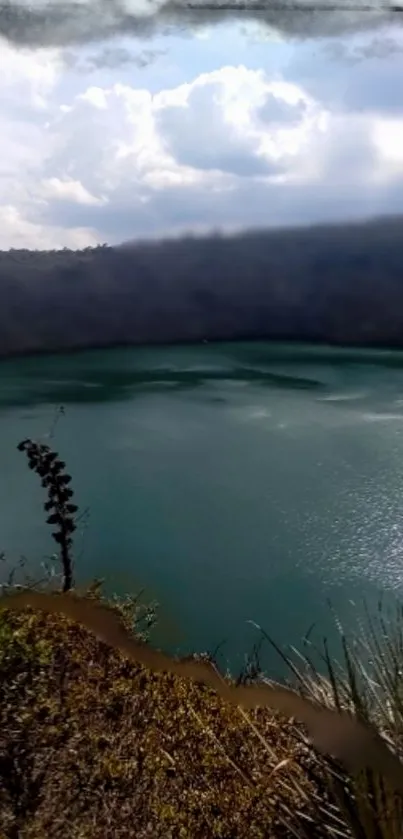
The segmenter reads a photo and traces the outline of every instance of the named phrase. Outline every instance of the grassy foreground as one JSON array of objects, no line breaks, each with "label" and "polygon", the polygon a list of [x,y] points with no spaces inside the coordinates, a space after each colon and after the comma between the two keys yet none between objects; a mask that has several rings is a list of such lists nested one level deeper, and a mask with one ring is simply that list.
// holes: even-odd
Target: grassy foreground
[{"label": "grassy foreground", "polygon": [[0,617],[0,829],[5,837],[92,837],[207,837],[279,837],[291,835],[287,824],[299,825],[298,835],[316,835],[313,819],[320,803],[315,785],[305,770],[315,762],[311,753],[296,735],[295,725],[263,709],[249,714],[224,702],[208,688],[171,675],[155,675],[121,657],[84,629],[61,616],[51,616],[28,610],[23,613],[4,612]]}]

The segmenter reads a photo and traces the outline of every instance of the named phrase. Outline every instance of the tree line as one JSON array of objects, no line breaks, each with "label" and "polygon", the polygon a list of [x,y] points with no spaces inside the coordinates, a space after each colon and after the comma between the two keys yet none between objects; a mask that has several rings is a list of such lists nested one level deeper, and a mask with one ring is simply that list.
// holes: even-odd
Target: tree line
[{"label": "tree line", "polygon": [[112,248],[106,245],[75,251],[66,249],[55,251],[8,250],[0,252],[0,355],[128,344],[253,339],[294,340],[356,345],[403,346],[403,217],[395,217],[359,223],[264,231],[251,231],[235,235],[184,236],[180,239],[134,242]]}]

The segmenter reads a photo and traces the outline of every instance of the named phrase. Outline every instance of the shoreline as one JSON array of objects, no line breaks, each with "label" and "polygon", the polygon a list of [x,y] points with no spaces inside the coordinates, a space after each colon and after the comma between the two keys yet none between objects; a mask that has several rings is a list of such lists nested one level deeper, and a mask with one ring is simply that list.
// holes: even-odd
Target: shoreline
[{"label": "shoreline", "polygon": [[197,348],[231,346],[242,344],[251,346],[261,344],[273,347],[301,350],[301,355],[309,353],[309,349],[326,351],[330,354],[342,353],[389,354],[403,354],[403,338],[401,343],[357,344],[332,343],[313,339],[280,338],[271,338],[263,335],[259,337],[246,337],[222,338],[203,340],[182,340],[139,342],[129,342],[86,344],[68,347],[32,348],[18,350],[7,352],[0,352],[0,363],[16,360],[26,360],[38,358],[69,356],[75,356],[80,354],[104,351],[147,349],[151,350],[179,348]]}]

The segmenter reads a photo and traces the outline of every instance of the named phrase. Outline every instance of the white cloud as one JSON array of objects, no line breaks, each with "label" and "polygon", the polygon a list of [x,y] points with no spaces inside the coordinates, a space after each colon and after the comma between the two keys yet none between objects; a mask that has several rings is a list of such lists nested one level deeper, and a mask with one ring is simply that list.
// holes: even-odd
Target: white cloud
[{"label": "white cloud", "polygon": [[105,203],[107,199],[103,198],[99,198],[93,195],[85,188],[81,182],[70,178],[59,179],[55,177],[42,180],[42,195],[47,199],[57,199],[70,201],[88,206],[99,206]]},{"label": "white cloud", "polygon": [[403,102],[400,116],[393,108],[393,117],[375,109],[331,109],[303,84],[241,65],[227,66],[205,73],[195,73],[194,78],[172,88],[165,88],[162,77],[159,90],[153,94],[144,86],[118,82],[111,72],[109,85],[86,85],[86,77],[66,69],[57,50],[20,53],[9,48],[2,55],[4,71],[0,97],[0,246],[82,246],[99,240],[115,242],[140,235],[229,226],[300,223],[403,210],[403,191],[398,191],[403,179]]},{"label": "white cloud", "polygon": [[106,110],[108,106],[107,101],[107,96],[105,91],[98,87],[89,87],[84,93],[80,94],[78,98],[90,104],[94,107],[101,110]]},{"label": "white cloud", "polygon": [[[201,75],[193,82],[164,95],[160,107],[157,99],[156,121],[158,130],[164,139],[165,145],[174,158],[198,170],[225,172],[240,176],[264,176],[277,175],[283,171],[285,158],[294,152],[301,132],[314,109],[313,104],[296,85],[268,81],[262,71],[250,70],[243,66],[225,67],[218,71]],[[295,119],[293,131],[289,131],[289,114],[293,110]],[[266,105],[273,107],[274,102],[278,109],[272,120]],[[306,114],[298,110],[301,103],[305,106]],[[204,124],[207,129],[201,134],[200,129]]]},{"label": "white cloud", "polygon": [[30,108],[42,110],[46,105],[46,101],[56,84],[63,65],[60,51],[56,49],[31,51],[26,49],[17,49],[10,46],[4,40],[0,39],[1,51],[1,102],[17,108],[22,105],[26,111]]},{"label": "white cloud", "polygon": [[42,191],[42,178],[47,158],[52,154],[48,133],[48,122],[54,113],[55,105],[53,95],[63,71],[63,62],[59,50],[39,50],[32,52],[28,50],[12,48],[2,41],[0,68],[1,74],[0,97],[0,248],[17,247],[80,247],[97,240],[96,231],[73,226],[69,230],[57,225],[42,225],[38,217],[46,204]]},{"label": "white cloud", "polygon": [[81,248],[98,243],[98,237],[95,231],[88,228],[75,228],[67,229],[52,225],[48,227],[30,221],[13,205],[0,204],[0,249],[18,248],[39,249],[59,249],[63,247]]}]

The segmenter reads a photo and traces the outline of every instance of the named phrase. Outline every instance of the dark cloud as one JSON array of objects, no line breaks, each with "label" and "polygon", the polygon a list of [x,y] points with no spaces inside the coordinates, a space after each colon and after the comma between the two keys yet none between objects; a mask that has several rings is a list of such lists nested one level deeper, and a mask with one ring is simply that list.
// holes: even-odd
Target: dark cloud
[{"label": "dark cloud", "polygon": [[166,51],[149,49],[139,52],[135,52],[123,47],[104,46],[103,48],[84,58],[80,55],[68,50],[65,51],[63,56],[65,64],[69,67],[74,67],[75,70],[82,73],[90,73],[105,69],[114,69],[129,66],[133,66],[139,69],[147,67],[158,58]]},{"label": "dark cloud", "polygon": [[[383,37],[377,36],[371,39],[369,43],[360,45],[339,41],[332,42],[326,45],[325,52],[331,60],[340,61],[344,63],[356,64],[360,62],[372,59],[379,60],[389,59],[394,56],[403,54],[403,44],[394,38],[385,34]],[[395,23],[398,23],[398,16],[396,16]]]},{"label": "dark cloud", "polygon": [[244,22],[246,18],[275,29],[286,35],[300,37],[313,37],[333,35],[375,27],[381,24],[403,22],[403,15],[394,12],[392,0],[380,4],[376,0],[348,5],[345,1],[339,9],[329,0],[321,3],[321,8],[315,8],[315,4],[303,0],[297,5],[287,0],[281,3],[259,3],[252,2],[228,7],[219,2],[207,4],[201,0],[190,9],[187,0],[147,0],[140,5],[138,0],[132,0],[132,10],[128,0],[90,0],[86,3],[65,0],[42,3],[38,0],[33,0],[29,6],[20,0],[2,0],[0,7],[0,34],[15,44],[33,47],[46,46],[65,46],[89,42],[124,34],[146,38],[156,34],[177,32],[237,19]]}]

